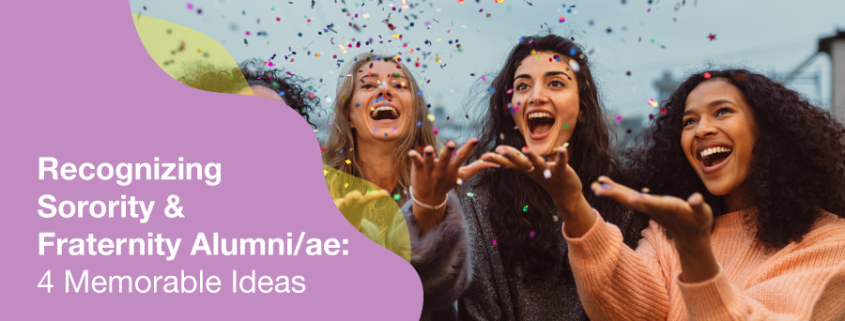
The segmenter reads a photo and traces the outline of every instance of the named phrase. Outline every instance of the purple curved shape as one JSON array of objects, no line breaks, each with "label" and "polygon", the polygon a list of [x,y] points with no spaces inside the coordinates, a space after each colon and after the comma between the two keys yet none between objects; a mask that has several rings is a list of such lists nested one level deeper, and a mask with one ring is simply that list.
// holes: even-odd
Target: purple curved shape
[{"label": "purple curved shape", "polygon": [[[315,320],[360,319],[413,320],[419,317],[423,294],[416,271],[404,260],[368,240],[348,224],[332,203],[323,180],[319,147],[310,126],[293,111],[267,99],[196,91],[172,80],[152,61],[138,38],[126,1],[99,1],[95,3],[22,1],[9,3],[3,11],[5,77],[0,128],[4,147],[0,170],[2,216],[2,277],[0,283],[3,305],[0,320],[45,320],[49,319],[126,320],[174,319],[249,320],[254,319]],[[54,156],[61,162],[86,163],[153,162],[153,156],[172,162],[178,157],[202,163],[221,162],[223,167],[222,184],[213,187],[199,181],[135,181],[123,188],[112,181],[57,181],[37,179],[39,156]],[[178,275],[183,268],[188,274],[217,274],[224,284],[219,294],[186,294],[72,294],[64,293],[64,272],[67,268],[79,275],[85,268],[92,275]],[[225,237],[285,237],[288,231],[297,236],[304,230],[307,237],[349,239],[348,256],[304,256],[304,246],[298,256],[214,257],[188,255],[196,234],[218,232]],[[38,232],[55,232],[58,237],[145,237],[148,232],[183,238],[176,260],[169,261],[159,256],[74,256],[38,255]],[[137,219],[43,218],[37,214],[39,196],[50,193],[60,200],[118,200],[122,194],[156,202],[150,222],[141,225]],[[305,276],[306,292],[299,294],[232,294],[230,285],[232,270],[275,276]],[[162,214],[169,194],[179,194],[186,219],[168,219]],[[47,269],[52,270],[52,294],[36,286]]]}]

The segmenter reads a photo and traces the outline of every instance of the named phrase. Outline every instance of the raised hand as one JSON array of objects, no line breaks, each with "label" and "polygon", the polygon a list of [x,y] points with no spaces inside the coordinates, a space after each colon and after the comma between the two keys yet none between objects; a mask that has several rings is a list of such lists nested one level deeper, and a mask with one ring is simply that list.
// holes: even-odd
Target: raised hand
[{"label": "raised hand", "polygon": [[359,228],[364,215],[364,211],[367,205],[379,198],[390,195],[387,191],[383,190],[370,191],[369,193],[363,194],[357,190],[353,190],[340,198],[334,199],[335,204],[341,212],[354,227]]},{"label": "raised hand", "polygon": [[548,161],[525,146],[521,152],[514,147],[502,145],[496,148],[495,153],[491,152],[483,155],[481,159],[485,161],[498,164],[502,167],[516,169],[526,174],[549,194],[558,206],[569,213],[574,212],[575,206],[582,196],[582,187],[579,177],[572,167],[568,165],[569,152],[566,144],[557,148],[555,161]]},{"label": "raised hand", "polygon": [[704,202],[701,194],[695,193],[686,200],[670,196],[657,196],[641,193],[625,186],[614,182],[610,178],[602,176],[591,185],[591,189],[599,196],[608,197],[634,210],[645,213],[653,220],[665,229],[673,238],[683,241],[697,237],[708,236],[712,225],[713,217],[711,207]]},{"label": "raised hand", "polygon": [[[473,138],[459,148],[454,141],[449,141],[439,155],[435,155],[435,149],[431,146],[426,146],[423,151],[425,155],[420,155],[416,150],[409,151],[408,155],[413,161],[411,177],[412,185],[411,194],[417,201],[414,205],[414,214],[420,226],[425,230],[438,224],[445,213],[445,207],[438,207],[446,201],[447,193],[457,185],[459,176],[462,180],[467,180],[473,175],[486,168],[495,167],[495,164],[475,163],[467,166],[462,169],[460,165],[466,161],[479,141]],[[434,207],[430,208],[420,205],[420,203]]]},{"label": "raised hand", "polygon": [[591,185],[591,189],[598,195],[608,197],[634,210],[647,214],[654,221],[666,230],[672,238],[679,255],[682,269],[683,281],[688,282],[698,282],[710,279],[718,273],[719,269],[710,244],[710,232],[713,220],[713,215],[710,206],[705,203],[701,194],[695,193],[686,200],[670,196],[656,196],[640,193],[623,185],[614,182],[606,177],[601,177]]}]

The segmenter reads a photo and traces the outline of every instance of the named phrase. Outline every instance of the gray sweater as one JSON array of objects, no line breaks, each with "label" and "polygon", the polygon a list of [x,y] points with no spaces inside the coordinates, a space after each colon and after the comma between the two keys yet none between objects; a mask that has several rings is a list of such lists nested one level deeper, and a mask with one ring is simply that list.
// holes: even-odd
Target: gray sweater
[{"label": "gray sweater", "polygon": [[[492,203],[487,189],[495,186],[478,186],[478,175],[462,185],[460,197],[467,230],[470,237],[471,266],[474,270],[471,283],[458,302],[459,320],[588,320],[579,298],[574,280],[566,275],[571,273],[568,268],[564,269],[561,262],[561,271],[541,281],[526,283],[520,270],[512,276],[508,275],[496,245],[492,242],[495,237],[489,209]],[[558,244],[561,252],[565,253],[567,245],[562,236],[562,221],[554,222],[551,216],[559,213],[551,213],[549,223],[555,225],[560,236]]]},{"label": "gray sweater", "polygon": [[401,208],[407,222],[411,245],[411,263],[418,273],[422,283],[424,297],[422,313],[420,320],[456,320],[456,314],[453,303],[468,287],[473,270],[469,260],[469,245],[459,201],[456,193],[450,191],[446,207],[446,212],[442,222],[430,230],[423,232],[418,226],[412,211],[412,201],[406,202]]}]

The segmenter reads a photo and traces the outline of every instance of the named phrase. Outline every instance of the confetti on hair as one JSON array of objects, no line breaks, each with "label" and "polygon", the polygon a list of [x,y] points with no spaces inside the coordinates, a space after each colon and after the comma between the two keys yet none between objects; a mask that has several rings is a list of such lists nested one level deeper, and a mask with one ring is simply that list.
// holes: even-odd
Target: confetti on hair
[{"label": "confetti on hair", "polygon": [[525,205],[522,210],[523,212],[527,212],[528,210],[528,205]]},{"label": "confetti on hair", "polygon": [[705,72],[703,75],[703,76],[705,79],[709,79],[711,78],[711,74],[709,72]]},{"label": "confetti on hair", "polygon": [[535,230],[531,230],[529,233],[529,237],[533,239],[534,238],[536,234]]},{"label": "confetti on hair", "polygon": [[575,72],[579,72],[580,70],[580,65],[573,59],[572,58],[569,62],[570,68]]},{"label": "confetti on hair", "polygon": [[399,201],[401,197],[400,194],[396,193],[393,196],[394,200],[398,201],[398,199]]},{"label": "confetti on hair", "polygon": [[428,114],[427,118],[428,120],[433,122],[435,119],[435,115],[433,114]]},{"label": "confetti on hair", "polygon": [[351,160],[350,159],[346,159],[345,162],[347,164],[351,164]]},{"label": "confetti on hair", "polygon": [[469,192],[466,194],[468,197],[474,197],[475,195],[475,193]]}]

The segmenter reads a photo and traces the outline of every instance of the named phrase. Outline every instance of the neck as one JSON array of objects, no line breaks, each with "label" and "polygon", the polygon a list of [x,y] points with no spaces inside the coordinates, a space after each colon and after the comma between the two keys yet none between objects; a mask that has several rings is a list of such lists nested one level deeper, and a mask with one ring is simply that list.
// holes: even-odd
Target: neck
[{"label": "neck", "polygon": [[744,189],[741,187],[730,193],[725,195],[723,198],[726,209],[728,213],[739,211],[750,207],[746,201]]},{"label": "neck", "polygon": [[388,192],[392,192],[398,183],[395,167],[396,165],[393,159],[393,153],[396,147],[396,143],[392,142],[381,142],[359,141],[357,146],[356,155],[360,163],[363,178],[375,184]]}]

